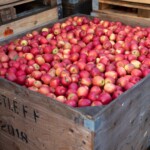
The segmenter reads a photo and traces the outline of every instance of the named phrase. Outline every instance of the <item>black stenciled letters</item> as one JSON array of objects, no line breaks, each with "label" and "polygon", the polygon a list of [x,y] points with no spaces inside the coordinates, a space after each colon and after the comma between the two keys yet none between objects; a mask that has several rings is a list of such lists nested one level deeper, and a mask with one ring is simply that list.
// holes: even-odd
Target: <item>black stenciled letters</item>
[{"label": "black stenciled letters", "polygon": [[28,143],[28,139],[27,135],[23,132],[21,132],[21,137],[22,141],[26,142],[27,143]]},{"label": "black stenciled letters", "polygon": [[18,105],[17,101],[14,100],[13,102],[14,112],[18,114],[20,113],[17,111],[18,110],[18,106],[16,105]]},{"label": "black stenciled letters", "polygon": [[33,108],[28,109],[30,108],[29,107],[25,105],[21,104],[16,100],[11,99],[7,97],[4,95],[0,95],[0,105],[1,105],[5,108],[12,111],[13,112],[18,115],[20,115],[24,117],[25,118],[29,117],[28,116],[28,114],[32,114],[32,117],[35,123],[36,123],[39,117],[39,112]]},{"label": "black stenciled letters", "polygon": [[0,126],[0,129],[4,132],[14,137],[16,137],[26,143],[28,143],[28,138],[27,134],[23,132],[16,128],[16,130],[12,125],[5,123],[2,122]]},{"label": "black stenciled letters", "polygon": [[26,118],[27,110],[28,107],[24,105],[23,106],[23,112],[24,118]]},{"label": "black stenciled letters", "polygon": [[15,136],[15,134],[14,129],[12,125],[7,125],[7,129],[9,134],[13,136]]},{"label": "black stenciled letters", "polygon": [[[7,105],[6,104],[6,96],[2,95],[1,95],[3,102],[5,109]],[[1,101],[1,103],[2,103],[2,102]]]},{"label": "black stenciled letters", "polygon": [[34,118],[35,122],[37,122],[37,118],[39,118],[38,112],[37,112],[34,110],[33,114],[34,112]]}]

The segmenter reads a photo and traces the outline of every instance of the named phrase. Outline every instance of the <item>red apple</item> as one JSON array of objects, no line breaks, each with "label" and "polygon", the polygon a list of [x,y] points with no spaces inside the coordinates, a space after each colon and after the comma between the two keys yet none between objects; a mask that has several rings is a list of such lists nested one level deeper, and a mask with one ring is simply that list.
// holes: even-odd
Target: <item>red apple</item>
[{"label": "red apple", "polygon": [[49,85],[51,85],[49,86],[55,88],[60,85],[60,78],[56,77],[53,77],[51,80]]},{"label": "red apple", "polygon": [[131,73],[132,76],[142,77],[142,71],[140,69],[136,69],[136,68],[132,70]]},{"label": "red apple", "polygon": [[36,70],[32,72],[31,75],[31,76],[37,80],[40,80],[42,75],[43,74],[39,71]]},{"label": "red apple", "polygon": [[68,94],[67,98],[68,102],[69,100],[73,100],[77,102],[78,100],[78,95],[75,93],[72,93]]},{"label": "red apple", "polygon": [[56,97],[56,100],[60,102],[65,103],[67,100],[65,96],[59,95],[61,96]]},{"label": "red apple", "polygon": [[43,74],[41,77],[41,81],[45,84],[49,85],[52,78],[49,74]]},{"label": "red apple", "polygon": [[82,85],[89,86],[93,83],[92,82],[91,78],[87,77],[81,78],[81,81],[80,82]]},{"label": "red apple", "polygon": [[42,94],[46,95],[51,92],[50,91],[50,90],[48,86],[43,85],[39,88],[38,92]]},{"label": "red apple", "polygon": [[78,105],[79,107],[83,107],[90,106],[91,105],[91,101],[89,99],[83,98],[78,101]]},{"label": "red apple", "polygon": [[123,67],[117,67],[117,72],[119,76],[125,76],[127,74],[125,68]]},{"label": "red apple", "polygon": [[100,87],[104,86],[105,82],[104,78],[100,76],[94,76],[92,80],[92,84],[95,86],[100,86]]},{"label": "red apple", "polygon": [[137,60],[133,60],[132,59],[131,64],[133,64],[136,69],[137,67],[137,69],[141,67],[141,62]]},{"label": "red apple", "polygon": [[42,57],[44,56],[38,55],[35,57],[35,62],[39,65],[41,65],[45,63],[45,59]]},{"label": "red apple", "polygon": [[78,97],[86,97],[88,95],[89,89],[87,86],[80,86],[77,90]]},{"label": "red apple", "polygon": [[118,75],[117,76],[117,72],[113,71],[106,71],[105,73],[105,77],[111,77],[115,79],[117,79]]},{"label": "red apple", "polygon": [[69,86],[72,81],[70,76],[65,76],[67,77],[62,77],[61,80],[62,85],[67,86]]},{"label": "red apple", "polygon": [[115,84],[111,83],[106,83],[104,86],[104,90],[109,93],[111,93],[115,92],[116,88]]},{"label": "red apple", "polygon": [[67,90],[64,86],[57,86],[55,92],[55,93],[57,96],[60,95],[65,95],[65,94]]},{"label": "red apple", "polygon": [[77,107],[77,102],[74,100],[68,100],[64,103],[67,104],[69,106],[73,107]]},{"label": "red apple", "polygon": [[103,92],[102,94],[101,92],[99,99],[102,103],[104,105],[106,105],[112,101],[112,98],[110,94],[105,92]]}]

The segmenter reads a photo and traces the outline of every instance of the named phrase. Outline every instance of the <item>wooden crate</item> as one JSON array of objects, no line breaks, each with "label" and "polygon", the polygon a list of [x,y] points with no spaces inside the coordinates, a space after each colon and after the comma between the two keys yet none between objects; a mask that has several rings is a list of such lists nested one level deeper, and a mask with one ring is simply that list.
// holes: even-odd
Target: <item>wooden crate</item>
[{"label": "wooden crate", "polygon": [[119,14],[120,16],[125,15],[127,17],[135,17],[150,18],[150,4],[148,3],[138,3],[131,0],[116,0],[118,1],[114,0],[93,0],[93,11],[96,11],[100,13],[111,14],[117,15]]},{"label": "wooden crate", "polygon": [[18,19],[9,23],[7,23],[3,25],[0,26],[0,41],[2,41],[8,39],[12,39],[10,38],[26,31],[36,28],[39,26],[49,23],[53,21],[57,20],[62,17],[62,6],[60,5],[58,6],[53,8],[49,8],[43,9],[45,10],[41,12],[41,11],[35,14],[24,17],[20,19]]},{"label": "wooden crate", "polygon": [[10,0],[12,1],[6,1],[6,4],[4,4],[0,5],[0,14],[1,22],[0,24],[5,23],[9,21],[13,21],[15,18],[19,18],[20,16],[23,17],[28,14],[30,13],[31,14],[35,12],[40,9],[43,9],[45,5],[46,5],[52,8],[57,6],[61,4],[61,0],[57,1],[57,0],[28,0],[19,1],[19,0],[17,1],[13,0],[15,1]]},{"label": "wooden crate", "polygon": [[[145,150],[149,147],[150,127],[149,129],[150,123],[150,91],[149,93],[150,85],[150,74],[129,90],[124,93],[110,104],[104,107],[100,107],[72,108],[65,105],[38,93],[31,91],[26,88],[1,78],[0,79],[0,149],[3,150],[131,150]],[[101,19],[105,19],[109,20],[109,17],[101,16]],[[11,38],[11,40],[18,38],[17,36]],[[0,43],[3,44],[9,41],[5,41]],[[147,25],[143,23],[143,27]],[[26,33],[19,35],[21,36]]]}]

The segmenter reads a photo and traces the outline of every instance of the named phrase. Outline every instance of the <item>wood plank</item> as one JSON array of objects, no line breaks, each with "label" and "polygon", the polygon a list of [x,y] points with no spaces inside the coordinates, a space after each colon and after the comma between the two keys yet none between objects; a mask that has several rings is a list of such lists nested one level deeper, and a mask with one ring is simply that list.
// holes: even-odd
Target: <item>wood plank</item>
[{"label": "wood plank", "polygon": [[145,150],[148,148],[149,144],[150,130],[149,125],[150,127],[150,117],[149,119],[150,113],[150,91],[149,93],[150,85],[150,75],[148,76],[142,80],[132,88],[124,93],[115,101],[108,106],[101,112],[95,115],[95,119],[96,119],[100,120],[98,126],[96,133],[95,145],[95,149],[110,150],[141,150]]},{"label": "wood plank", "polygon": [[15,3],[13,2],[22,1],[20,0],[3,0],[5,1],[1,0],[0,3],[0,5],[6,5],[10,3]]},{"label": "wood plank", "polygon": [[97,11],[99,13],[109,14],[113,14],[115,16],[116,15],[130,17],[128,16],[132,17],[136,17],[136,19],[138,14],[133,12],[127,12],[126,10],[126,12],[123,10],[124,11],[115,9],[107,8],[109,9],[105,9]]},{"label": "wood plank", "polygon": [[[59,150],[93,150],[93,133],[89,130],[85,128],[81,125],[79,120],[82,119],[82,115],[74,109],[49,98],[38,93],[29,90],[16,84],[15,84],[3,79],[0,79],[0,131],[0,146],[2,150],[10,150],[10,146],[12,150],[46,150],[52,149]],[[8,145],[5,143],[9,143]]]},{"label": "wood plank", "polygon": [[138,9],[138,17],[143,17],[150,18],[150,10],[148,10]]},{"label": "wood plank", "polygon": [[[50,9],[37,14],[26,17],[22,19],[20,19],[10,23],[2,25],[1,27],[0,34],[0,41],[7,40],[5,39],[10,38],[15,35],[23,33],[26,31],[33,29],[41,25],[47,24],[48,22],[53,21],[58,19],[58,11],[57,7]],[[8,29],[6,28],[10,28],[13,32],[13,34],[6,37],[4,34],[4,32]]]},{"label": "wood plank", "polygon": [[148,0],[119,0],[121,1],[134,2],[139,3],[150,4],[150,1]]},{"label": "wood plank", "polygon": [[110,13],[99,13],[99,11],[94,11],[90,14],[93,16],[99,17],[105,20],[114,21],[120,21],[125,24],[127,25],[136,26],[149,27],[150,23],[150,19],[133,16],[130,16],[126,17],[126,15],[121,14],[121,15],[114,13],[116,14]]},{"label": "wood plank", "polygon": [[21,0],[23,1],[18,1],[11,3],[10,3],[6,5],[0,5],[0,10],[7,8],[12,7],[23,4],[35,1],[36,0]]},{"label": "wood plank", "polygon": [[137,8],[145,10],[150,10],[150,5],[135,3],[126,2],[120,1],[106,0],[99,0],[100,4],[102,3],[105,4],[113,5],[122,7]]}]

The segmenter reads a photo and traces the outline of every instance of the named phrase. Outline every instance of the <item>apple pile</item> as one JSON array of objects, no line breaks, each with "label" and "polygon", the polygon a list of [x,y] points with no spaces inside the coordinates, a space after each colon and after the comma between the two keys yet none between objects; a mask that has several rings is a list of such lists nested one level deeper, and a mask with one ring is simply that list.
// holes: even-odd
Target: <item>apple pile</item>
[{"label": "apple pile", "polygon": [[120,22],[112,22],[101,20],[97,18],[90,19],[85,17],[76,16],[68,18],[64,23],[56,23],[50,28],[46,27],[38,31],[33,31],[32,33],[28,33],[24,36],[14,41],[12,41],[5,45],[0,46],[0,77],[5,78],[11,81],[26,87],[29,89],[40,93],[73,107],[98,106],[108,104],[124,92],[129,89],[150,73],[150,28],[134,27],[125,25]]}]

